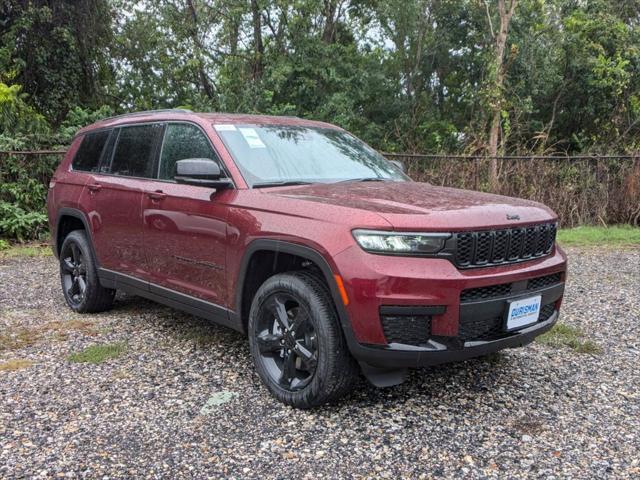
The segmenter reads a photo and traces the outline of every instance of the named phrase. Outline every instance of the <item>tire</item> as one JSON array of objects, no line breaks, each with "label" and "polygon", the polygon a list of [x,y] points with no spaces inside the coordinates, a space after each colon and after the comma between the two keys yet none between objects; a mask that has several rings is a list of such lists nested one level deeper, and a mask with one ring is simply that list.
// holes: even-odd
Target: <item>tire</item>
[{"label": "tire", "polygon": [[[252,302],[248,324],[250,349],[258,375],[274,397],[283,403],[298,408],[312,408],[334,401],[346,394],[358,376],[358,367],[347,348],[330,294],[325,283],[313,274],[303,271],[281,273],[267,279],[257,292]],[[286,313],[286,322],[281,322],[283,310],[278,310],[281,303]],[[282,323],[288,323],[289,330],[283,328]]]},{"label": "tire", "polygon": [[71,309],[79,313],[95,313],[108,310],[112,307],[115,294],[115,290],[102,287],[98,278],[95,258],[84,230],[74,230],[67,235],[62,244],[59,257],[61,285],[66,302]]}]

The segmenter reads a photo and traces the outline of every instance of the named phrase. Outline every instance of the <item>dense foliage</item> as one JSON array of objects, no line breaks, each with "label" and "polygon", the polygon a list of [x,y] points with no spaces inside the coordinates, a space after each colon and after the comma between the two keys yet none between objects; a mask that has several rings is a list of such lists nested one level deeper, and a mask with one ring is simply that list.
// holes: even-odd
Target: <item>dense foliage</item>
[{"label": "dense foliage", "polygon": [[[0,151],[65,146],[79,127],[111,114],[135,110],[180,107],[197,110],[254,112],[307,117],[338,123],[382,151],[467,154],[632,153],[640,150],[640,0],[81,0],[0,0]],[[51,168],[56,158],[42,157],[36,167],[20,156],[0,156],[0,236],[29,237],[44,229],[43,196],[46,183],[32,181],[34,170]],[[489,179],[498,179],[498,168],[494,162]],[[492,180],[487,188],[498,190]]]},{"label": "dense foliage", "polygon": [[0,103],[9,89],[25,103],[14,120],[1,119],[3,131],[9,123],[23,123],[27,133],[42,120],[58,136],[60,124],[77,122],[81,112],[133,110],[184,106],[195,109],[289,114],[324,119],[341,124],[382,150],[433,152],[440,151],[478,153],[486,151],[493,111],[500,113],[499,153],[633,151],[640,145],[640,0],[508,0],[515,5],[503,56],[504,83],[496,84],[496,39],[500,23],[499,8],[504,0],[98,0],[0,0]]}]

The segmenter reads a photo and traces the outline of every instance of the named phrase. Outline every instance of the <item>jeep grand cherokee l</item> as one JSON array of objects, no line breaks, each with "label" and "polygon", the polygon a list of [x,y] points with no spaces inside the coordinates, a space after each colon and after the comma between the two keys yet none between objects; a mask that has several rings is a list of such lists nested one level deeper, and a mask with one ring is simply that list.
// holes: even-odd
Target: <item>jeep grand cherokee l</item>
[{"label": "jeep grand cherokee l", "polygon": [[529,201],[414,182],[396,165],[341,128],[329,124],[295,118],[172,111],[134,113],[101,121],[79,131],[49,186],[48,211],[55,253],[59,259],[62,290],[69,307],[78,312],[97,312],[111,308],[116,290],[123,290],[214,321],[247,334],[256,371],[270,392],[283,403],[306,409],[336,399],[350,389],[359,371],[376,386],[389,386],[402,382],[408,369],[465,359],[527,344],[556,323],[564,289],[566,257],[555,241],[557,216],[545,206]]}]

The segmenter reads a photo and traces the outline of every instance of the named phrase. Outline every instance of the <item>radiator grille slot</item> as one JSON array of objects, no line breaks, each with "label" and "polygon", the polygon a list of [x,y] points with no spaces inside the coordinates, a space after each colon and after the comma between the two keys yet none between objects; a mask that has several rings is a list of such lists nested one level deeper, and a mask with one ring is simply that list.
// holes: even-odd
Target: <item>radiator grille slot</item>
[{"label": "radiator grille slot", "polygon": [[456,265],[462,268],[466,268],[513,263],[541,257],[550,254],[555,241],[557,227],[555,223],[547,223],[529,227],[471,232],[463,232],[455,234],[455,253],[454,257]]},{"label": "radiator grille slot", "polygon": [[461,303],[470,302],[487,299],[497,298],[519,293],[525,293],[529,291],[542,289],[556,284],[561,283],[561,272],[548,275],[527,280],[526,292],[513,292],[513,283],[508,283],[468,289],[463,290],[460,297]]}]

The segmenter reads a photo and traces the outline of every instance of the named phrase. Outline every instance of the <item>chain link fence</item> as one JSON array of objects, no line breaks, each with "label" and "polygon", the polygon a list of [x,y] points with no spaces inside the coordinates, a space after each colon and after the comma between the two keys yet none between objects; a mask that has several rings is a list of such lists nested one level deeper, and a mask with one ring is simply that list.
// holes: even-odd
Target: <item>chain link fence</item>
[{"label": "chain link fence", "polygon": [[[558,213],[563,227],[570,227],[587,224],[597,224],[606,225],[624,223],[640,225],[640,155],[634,156],[525,156],[498,157],[498,194],[529,199],[544,203]],[[445,155],[385,154],[387,158],[403,162],[408,174],[415,180],[443,186],[484,191],[489,191],[489,165],[492,158],[484,157]]]},{"label": "chain link fence", "polygon": [[[498,189],[495,193],[538,201],[546,204],[559,214],[563,228],[592,223],[606,225],[621,223],[640,225],[640,155],[632,156],[506,156],[497,158],[499,177]],[[443,186],[484,191],[489,191],[489,157],[476,156],[404,154],[384,153],[388,159],[401,161],[406,167],[407,173],[415,180]],[[15,186],[27,181],[35,180],[45,188],[54,169],[64,155],[64,151],[24,151],[20,152],[0,152],[0,182],[3,186],[0,194],[6,197],[7,184]],[[45,204],[43,197],[34,204]]]}]

